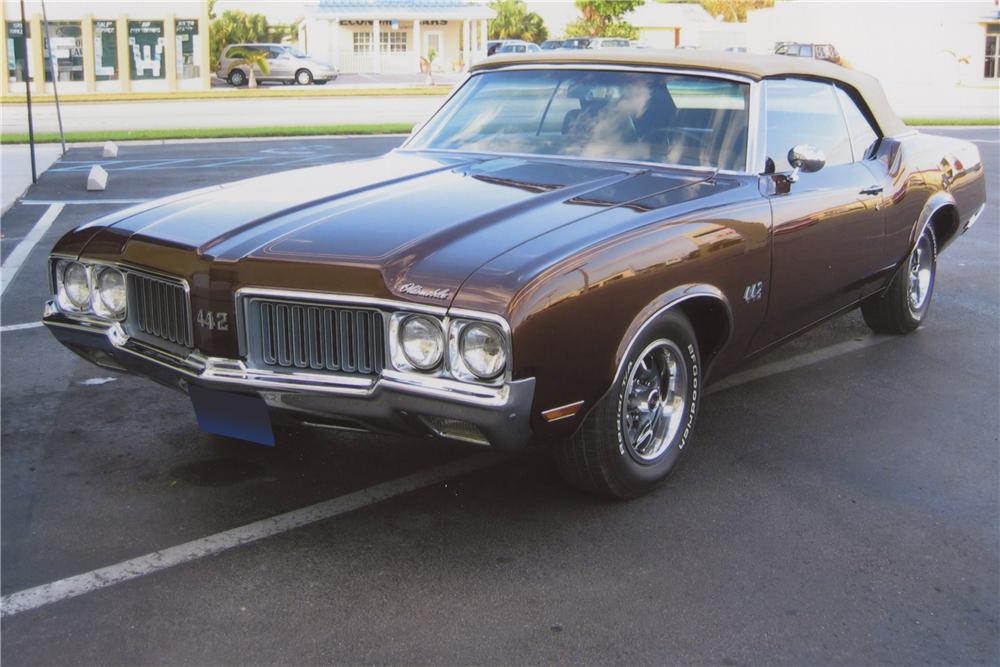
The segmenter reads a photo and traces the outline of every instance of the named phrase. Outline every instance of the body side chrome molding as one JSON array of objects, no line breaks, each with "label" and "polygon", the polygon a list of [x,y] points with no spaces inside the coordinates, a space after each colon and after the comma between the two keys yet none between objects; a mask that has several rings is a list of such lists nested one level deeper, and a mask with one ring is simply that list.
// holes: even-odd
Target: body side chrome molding
[{"label": "body side chrome molding", "polygon": [[650,326],[663,314],[682,303],[697,298],[713,298],[723,306],[728,324],[727,336],[720,346],[720,351],[728,345],[733,335],[734,327],[733,315],[729,304],[721,290],[708,285],[693,285],[687,287],[687,290],[698,290],[671,299],[648,316],[632,335],[624,347],[619,345],[620,355],[615,373],[612,379],[612,385],[620,376],[630,353],[636,342],[646,329]]}]

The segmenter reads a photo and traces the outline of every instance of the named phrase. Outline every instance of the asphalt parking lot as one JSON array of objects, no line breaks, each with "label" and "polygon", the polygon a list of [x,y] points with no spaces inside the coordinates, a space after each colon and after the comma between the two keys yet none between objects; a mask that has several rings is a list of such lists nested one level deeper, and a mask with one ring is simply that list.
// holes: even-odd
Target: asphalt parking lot
[{"label": "asphalt parking lot", "polygon": [[[79,361],[36,324],[46,295],[46,251],[68,229],[139,200],[263,173],[378,154],[398,144],[400,137],[126,145],[114,161],[101,161],[98,148],[72,148],[2,219],[4,272],[23,259],[23,266],[4,290],[0,314],[2,539],[2,660],[7,664],[148,664],[373,663],[998,664],[1000,604],[1000,200],[1000,132],[989,128],[934,131],[977,140],[991,184],[986,212],[977,225],[942,256],[929,322],[906,338],[872,338],[857,312],[836,319],[759,361],[705,397],[693,450],[663,489],[631,503],[608,503],[564,487],[540,451],[503,459],[460,445],[423,439],[284,428],[272,449],[200,433],[186,397],[137,378],[115,375]],[[107,192],[85,193],[86,170],[98,160],[111,172]],[[316,519],[286,531],[271,518],[305,509]],[[247,525],[272,527],[268,538],[240,544]],[[26,256],[23,245],[47,214],[52,223]],[[42,604],[21,610],[10,605],[34,589]],[[177,546],[193,542],[193,551],[169,568]]]}]

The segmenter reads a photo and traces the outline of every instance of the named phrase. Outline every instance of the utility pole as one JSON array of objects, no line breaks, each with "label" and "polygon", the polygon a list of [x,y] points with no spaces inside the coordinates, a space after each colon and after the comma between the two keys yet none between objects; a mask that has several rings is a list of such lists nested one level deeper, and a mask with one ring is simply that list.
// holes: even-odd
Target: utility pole
[{"label": "utility pole", "polygon": [[57,59],[51,44],[49,27],[44,0],[41,0],[45,35],[43,44],[47,46],[50,59],[50,69],[52,78],[54,98],[56,108],[62,151],[62,155],[65,155],[66,148],[57,84]]},{"label": "utility pole", "polygon": [[[33,184],[37,183],[37,175],[35,153],[35,147],[32,114],[31,87],[31,77],[28,72],[29,62],[30,59],[25,48],[25,68],[24,77],[26,88],[26,95],[28,118],[28,127],[31,165],[32,179]],[[20,0],[21,21],[23,42],[26,46],[27,40],[26,41],[28,26],[25,16],[25,11],[24,0]]]}]

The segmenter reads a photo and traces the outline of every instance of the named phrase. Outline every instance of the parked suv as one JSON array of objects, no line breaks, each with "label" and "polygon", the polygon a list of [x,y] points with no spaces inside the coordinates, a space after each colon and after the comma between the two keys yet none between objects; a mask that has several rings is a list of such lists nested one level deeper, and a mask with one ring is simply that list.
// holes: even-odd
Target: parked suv
[{"label": "parked suv", "polygon": [[593,49],[624,48],[631,48],[631,43],[628,39],[620,38],[592,38],[586,48]]},{"label": "parked suv", "polygon": [[254,74],[257,82],[276,81],[306,85],[311,83],[322,84],[337,78],[338,73],[332,65],[313,58],[287,45],[275,44],[235,44],[224,47],[216,75],[235,86],[245,86],[249,79],[249,68],[245,65],[238,65],[239,58],[232,57],[239,51],[252,52],[265,52],[269,66],[269,72],[265,74],[255,67]]},{"label": "parked suv", "polygon": [[840,56],[835,47],[831,44],[815,44],[791,42],[778,42],[775,47],[774,53],[778,55],[794,56],[812,58],[818,59],[840,64],[841,60]]}]

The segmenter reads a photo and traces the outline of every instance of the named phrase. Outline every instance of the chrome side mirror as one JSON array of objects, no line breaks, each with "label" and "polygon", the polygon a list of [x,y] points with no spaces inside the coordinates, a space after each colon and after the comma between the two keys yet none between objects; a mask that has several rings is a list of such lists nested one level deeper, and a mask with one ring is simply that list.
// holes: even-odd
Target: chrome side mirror
[{"label": "chrome side mirror", "polygon": [[796,182],[799,178],[800,172],[810,173],[817,172],[825,166],[826,159],[823,151],[811,145],[805,144],[796,144],[789,152],[787,157],[789,164],[794,168],[788,178],[789,182]]}]

